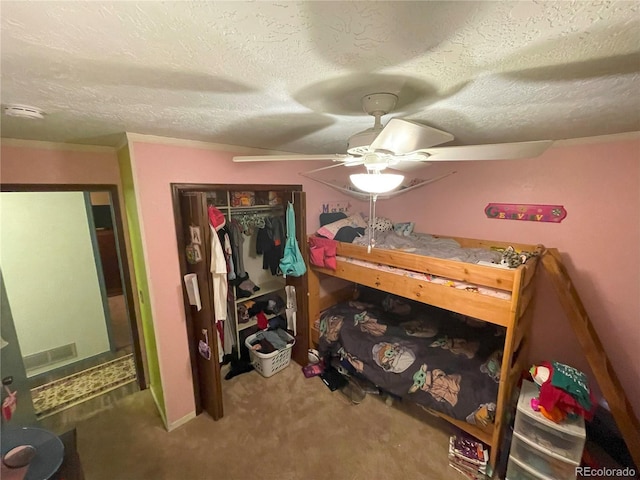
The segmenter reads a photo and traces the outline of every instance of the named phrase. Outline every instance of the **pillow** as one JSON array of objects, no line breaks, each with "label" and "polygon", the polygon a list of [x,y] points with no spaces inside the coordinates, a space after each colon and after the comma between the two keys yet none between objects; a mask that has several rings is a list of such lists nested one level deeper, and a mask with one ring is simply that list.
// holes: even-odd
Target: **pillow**
[{"label": "pillow", "polygon": [[[381,307],[385,311],[400,316],[405,316],[412,312],[424,311],[425,305],[417,301],[395,295],[370,287],[358,285],[356,292],[355,299],[365,303],[371,303]],[[439,311],[442,309],[429,305],[425,306],[431,309]],[[431,310],[428,318],[435,317]]]},{"label": "pillow", "polygon": [[341,212],[332,212],[330,213],[324,213],[320,214],[319,218],[321,227],[326,225],[348,217],[347,213]]},{"label": "pillow", "polygon": [[410,236],[413,231],[414,227],[414,223],[412,222],[405,222],[403,223],[397,223],[393,225],[393,229],[397,235],[404,236]]},{"label": "pillow", "polygon": [[354,299],[365,303],[375,304],[373,305],[381,306],[383,301],[389,293],[383,291],[362,285],[357,285],[356,291]]},{"label": "pillow", "polygon": [[389,219],[382,217],[375,217],[373,222],[371,226],[374,230],[382,232],[392,230],[393,228],[393,223]]},{"label": "pillow", "polygon": [[359,227],[366,228],[367,225],[359,212],[346,218],[332,223],[324,226],[317,230],[317,234],[327,238],[334,239],[335,236],[340,228],[347,226],[353,227],[355,228]]},{"label": "pillow", "polygon": [[348,226],[344,226],[339,229],[334,238],[334,240],[346,243],[353,243],[354,239],[363,236],[365,233],[365,228],[359,227],[356,228]]}]

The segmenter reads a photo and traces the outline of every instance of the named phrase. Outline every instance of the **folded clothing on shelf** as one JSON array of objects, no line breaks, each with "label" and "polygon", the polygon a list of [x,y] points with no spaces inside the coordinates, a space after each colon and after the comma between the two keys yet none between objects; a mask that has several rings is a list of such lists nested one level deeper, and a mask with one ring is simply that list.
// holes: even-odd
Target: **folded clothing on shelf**
[{"label": "folded clothing on shelf", "polygon": [[236,298],[244,298],[252,296],[256,292],[260,290],[260,287],[255,284],[249,277],[247,273],[246,277],[238,278],[234,281],[236,289]]}]

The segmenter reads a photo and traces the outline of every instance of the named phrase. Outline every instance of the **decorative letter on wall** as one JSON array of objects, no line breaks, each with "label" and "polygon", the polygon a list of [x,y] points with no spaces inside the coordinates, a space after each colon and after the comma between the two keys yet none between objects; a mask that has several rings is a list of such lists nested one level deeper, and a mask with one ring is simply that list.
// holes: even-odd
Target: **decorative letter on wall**
[{"label": "decorative letter on wall", "polygon": [[489,203],[485,208],[485,213],[488,218],[517,220],[560,223],[566,217],[567,213],[562,205],[515,204]]},{"label": "decorative letter on wall", "polygon": [[322,213],[333,213],[342,212],[347,213],[350,206],[351,206],[349,202],[343,202],[335,201],[333,202],[327,202],[322,204]]}]

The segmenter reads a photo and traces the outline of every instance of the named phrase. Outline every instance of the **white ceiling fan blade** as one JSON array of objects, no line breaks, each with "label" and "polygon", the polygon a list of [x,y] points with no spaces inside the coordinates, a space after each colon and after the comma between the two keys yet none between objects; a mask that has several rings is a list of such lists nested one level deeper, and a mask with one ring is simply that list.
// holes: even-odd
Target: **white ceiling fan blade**
[{"label": "white ceiling fan blade", "polygon": [[405,172],[409,172],[417,170],[429,165],[429,155],[421,151],[415,152],[405,155],[401,155],[393,156],[389,164],[389,168]]},{"label": "white ceiling fan blade", "polygon": [[423,149],[422,151],[430,154],[428,161],[462,161],[485,160],[508,160],[537,157],[550,147],[553,141],[536,141],[511,143],[463,146],[441,147]]},{"label": "white ceiling fan blade", "polygon": [[329,160],[339,162],[346,162],[353,158],[357,158],[349,155],[341,154],[316,154],[312,155],[298,154],[291,154],[287,155],[264,155],[242,156],[233,156],[233,162],[255,162],[278,161],[314,161]]},{"label": "white ceiling fan blade", "polygon": [[379,150],[398,155],[406,154],[444,143],[452,141],[455,137],[449,133],[408,120],[395,118],[389,121],[380,133],[370,145],[370,150],[375,151]]}]

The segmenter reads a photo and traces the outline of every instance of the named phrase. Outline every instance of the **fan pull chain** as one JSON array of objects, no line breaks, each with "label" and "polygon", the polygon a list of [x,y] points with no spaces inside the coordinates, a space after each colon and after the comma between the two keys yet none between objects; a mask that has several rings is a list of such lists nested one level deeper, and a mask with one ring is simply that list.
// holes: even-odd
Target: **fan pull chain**
[{"label": "fan pull chain", "polygon": [[370,199],[369,206],[369,241],[367,251],[369,254],[375,246],[375,231],[374,227],[375,221],[375,208],[378,194],[370,194],[369,201]]}]

